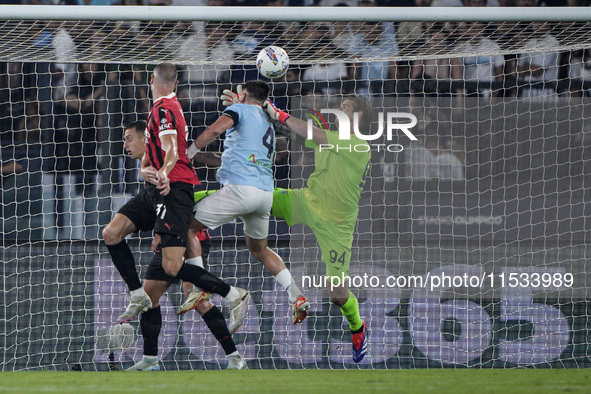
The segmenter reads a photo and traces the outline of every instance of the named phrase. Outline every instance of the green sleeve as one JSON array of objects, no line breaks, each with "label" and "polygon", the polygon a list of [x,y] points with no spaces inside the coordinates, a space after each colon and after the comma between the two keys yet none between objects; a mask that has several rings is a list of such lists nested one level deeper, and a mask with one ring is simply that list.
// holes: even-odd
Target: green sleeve
[{"label": "green sleeve", "polygon": [[[341,149],[334,149],[334,152],[338,155],[353,161],[359,161],[360,156],[372,156],[369,152],[354,151],[351,146],[367,144],[367,142],[359,138],[353,134],[351,135],[349,140],[343,140],[339,139],[339,133],[335,131],[326,131],[327,143],[335,147],[343,148]],[[317,149],[321,145],[312,140],[306,139],[306,147],[313,149]]]},{"label": "green sleeve", "polygon": [[305,142],[305,146],[312,149],[316,149],[318,146],[318,145],[315,141],[308,139],[306,139]]},{"label": "green sleeve", "polygon": [[[348,146],[350,143],[350,141],[343,141],[339,140],[338,136],[338,132],[332,131],[326,131],[327,140],[329,144],[336,146]],[[316,149],[320,144],[312,140],[306,139],[306,147],[313,149]]]},{"label": "green sleeve", "polygon": [[358,137],[353,134],[351,135],[349,140],[340,140],[338,132],[333,131],[329,131],[326,133],[328,144],[341,148],[342,149],[334,149],[334,152],[341,157],[347,159],[351,161],[356,162],[360,161],[360,157],[366,158],[372,155],[369,152],[357,151],[354,150],[353,146],[358,145],[367,145],[367,142],[358,138]]}]

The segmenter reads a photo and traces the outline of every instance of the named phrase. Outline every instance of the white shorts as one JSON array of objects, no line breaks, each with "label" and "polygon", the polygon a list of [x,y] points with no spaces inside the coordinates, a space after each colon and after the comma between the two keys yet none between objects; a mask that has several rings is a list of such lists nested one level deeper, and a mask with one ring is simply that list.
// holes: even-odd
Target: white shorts
[{"label": "white shorts", "polygon": [[207,196],[207,197],[195,204],[193,211],[195,219],[210,229],[214,229],[237,218],[239,218],[244,221],[244,234],[254,239],[263,239],[267,238],[269,230],[269,219],[273,198],[273,192],[269,191],[265,191],[256,187],[241,185],[224,185],[220,190]]}]

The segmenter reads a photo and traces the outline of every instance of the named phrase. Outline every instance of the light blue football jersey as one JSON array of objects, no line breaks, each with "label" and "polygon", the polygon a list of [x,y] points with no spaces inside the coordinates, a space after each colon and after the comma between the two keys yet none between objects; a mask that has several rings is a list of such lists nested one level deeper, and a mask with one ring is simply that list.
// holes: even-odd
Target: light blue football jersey
[{"label": "light blue football jersey", "polygon": [[268,191],[274,191],[274,183],[272,166],[275,153],[275,132],[272,124],[261,107],[247,104],[234,104],[226,109],[222,115],[228,116],[234,120],[234,126],[227,130],[223,146],[222,163],[217,172],[217,179],[222,185],[229,184],[253,186]]}]

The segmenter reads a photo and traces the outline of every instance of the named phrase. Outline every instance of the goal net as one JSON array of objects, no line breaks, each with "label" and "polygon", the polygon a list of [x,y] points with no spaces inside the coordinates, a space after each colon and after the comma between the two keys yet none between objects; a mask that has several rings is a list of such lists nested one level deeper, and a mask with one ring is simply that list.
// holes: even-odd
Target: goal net
[{"label": "goal net", "polygon": [[[177,91],[193,140],[224,110],[218,98],[222,90],[259,77],[254,63],[259,49],[271,44],[283,47],[291,58],[286,77],[270,81],[274,101],[295,116],[334,131],[341,125],[324,110],[339,108],[343,96],[356,93],[372,101],[374,117],[370,132],[371,164],[361,196],[350,265],[349,287],[359,300],[360,312],[370,331],[368,356],[359,364],[352,363],[349,326],[320,283],[326,270],[314,234],[306,227],[272,218],[269,238],[312,304],[309,318],[300,326],[291,325],[289,298],[246,249],[240,220],[212,232],[209,270],[231,284],[249,289],[253,295],[245,326],[233,337],[250,368],[441,368],[590,367],[589,268],[591,229],[591,133],[589,98],[591,85],[591,20],[588,9],[487,9],[487,23],[476,9],[311,8],[91,7],[34,6],[17,8],[0,5],[0,123],[2,178],[0,325],[0,370],[61,369],[106,370],[111,360],[96,347],[97,332],[113,325],[127,304],[126,289],[102,241],[101,230],[125,202],[141,188],[138,166],[123,150],[124,125],[147,116],[151,104],[150,73],[159,61],[176,63],[181,75]],[[174,284],[162,298],[163,326],[158,349],[165,370],[225,368],[223,351],[197,313],[174,314],[184,297]],[[274,171],[277,188],[302,188],[315,167],[313,152],[278,134]],[[151,233],[139,233],[128,238],[142,277],[151,258]],[[115,354],[114,364],[123,369],[142,357],[142,340],[136,320],[134,341],[128,351]],[[216,189],[215,167],[197,163],[199,177],[207,188]],[[324,258],[338,267],[342,258],[335,251]],[[228,309],[222,298],[213,299],[227,317]],[[220,140],[206,150],[222,151]],[[519,21],[516,15],[531,15],[531,20]]]}]

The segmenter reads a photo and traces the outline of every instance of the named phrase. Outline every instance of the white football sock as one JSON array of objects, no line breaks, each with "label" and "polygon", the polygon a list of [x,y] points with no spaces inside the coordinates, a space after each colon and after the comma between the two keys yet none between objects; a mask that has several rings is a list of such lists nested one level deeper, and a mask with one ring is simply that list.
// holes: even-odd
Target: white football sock
[{"label": "white football sock", "polygon": [[229,304],[230,303],[236,301],[240,296],[240,294],[237,288],[233,286],[231,286],[230,290],[226,297],[225,298]]},{"label": "white football sock", "polygon": [[185,263],[203,268],[204,268],[203,260],[201,256],[197,256],[199,257],[188,258],[190,259],[185,259]]},{"label": "white football sock", "polygon": [[227,358],[238,356],[240,355],[238,351],[236,349],[236,351],[230,354],[226,355]]},{"label": "white football sock", "polygon": [[148,295],[144,291],[143,287],[138,288],[140,289],[133,290],[129,293],[131,293],[131,298],[135,299],[142,298],[143,298]]},{"label": "white football sock", "polygon": [[290,303],[294,303],[297,300],[298,296],[302,294],[301,290],[299,288],[296,284],[291,274],[287,268],[286,268],[280,272],[275,276],[275,280],[288,292]]}]

